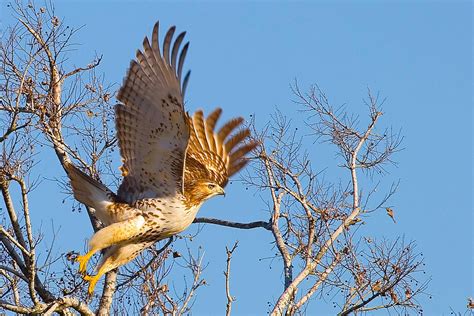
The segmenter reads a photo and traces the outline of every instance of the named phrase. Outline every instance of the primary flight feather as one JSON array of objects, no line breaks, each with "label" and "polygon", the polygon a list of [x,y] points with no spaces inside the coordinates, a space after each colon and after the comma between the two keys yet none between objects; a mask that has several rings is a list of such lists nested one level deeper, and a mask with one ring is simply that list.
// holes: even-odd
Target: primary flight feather
[{"label": "primary flight feather", "polygon": [[191,224],[204,201],[216,195],[224,194],[224,189],[230,177],[244,167],[247,162],[245,155],[257,146],[256,142],[249,140],[250,130],[241,128],[243,118],[234,118],[222,126],[218,131],[215,127],[223,111],[218,108],[206,117],[201,110],[190,116],[184,110],[183,99],[190,72],[182,79],[182,71],[189,43],[180,48],[186,33],[180,33],[173,42],[175,27],[171,27],[166,34],[160,50],[158,37],[159,27],[158,22],[153,29],[151,44],[147,37],[143,42],[143,51],[137,51],[136,60],[132,60],[124,82],[116,98],[122,103],[115,106],[117,136],[122,162],[121,170],[124,178],[116,194],[68,162],[65,167],[70,180],[75,198],[93,209],[105,227],[95,233],[90,240],[88,253],[78,257],[80,272],[85,275],[88,261],[95,252],[106,249],[94,276],[84,275],[89,282],[89,293],[93,293],[96,282],[103,274],[132,260],[143,250],[160,240],[181,232]]}]

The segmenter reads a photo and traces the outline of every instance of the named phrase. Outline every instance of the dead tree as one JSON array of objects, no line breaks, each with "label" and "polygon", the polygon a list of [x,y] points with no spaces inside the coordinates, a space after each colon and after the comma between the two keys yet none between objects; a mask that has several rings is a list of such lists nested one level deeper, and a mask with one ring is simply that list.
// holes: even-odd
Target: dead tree
[{"label": "dead tree", "polygon": [[[72,262],[76,254],[71,252],[59,257],[52,256],[50,250],[39,257],[38,249],[54,248],[54,244],[45,245],[42,232],[31,224],[31,213],[38,210],[29,203],[30,192],[41,185],[36,168],[39,154],[51,153],[59,171],[66,162],[72,161],[90,175],[114,186],[118,183],[114,165],[116,142],[113,124],[113,90],[98,73],[101,57],[97,56],[87,65],[74,65],[68,58],[68,51],[74,48],[72,38],[78,30],[63,23],[50,3],[42,7],[17,2],[10,7],[18,22],[5,31],[0,49],[0,187],[3,201],[0,226],[0,309],[22,314],[100,315],[133,313],[181,315],[189,312],[198,288],[205,285],[201,252],[190,245],[188,253],[183,255],[172,250],[170,239],[149,250],[120,272],[112,271],[106,275],[102,292],[88,299],[84,282]],[[401,137],[389,129],[380,131],[377,127],[382,115],[378,99],[369,95],[367,125],[361,127],[360,119],[348,115],[344,109],[332,107],[325,96],[315,86],[307,95],[294,86],[299,105],[309,114],[304,126],[310,126],[313,134],[307,137],[323,140],[334,144],[346,175],[337,185],[322,180],[312,164],[312,154],[304,150],[304,143],[283,113],[277,112],[265,130],[253,131],[261,144],[251,161],[252,171],[243,175],[244,184],[257,190],[268,202],[269,219],[247,223],[239,223],[213,218],[197,218],[194,222],[248,230],[261,227],[271,234],[281,262],[284,279],[282,291],[272,310],[272,315],[291,315],[302,313],[311,299],[329,293],[342,315],[385,308],[402,310],[419,308],[416,297],[425,290],[426,283],[417,281],[422,262],[412,242],[382,240],[374,238],[366,227],[361,228],[364,218],[381,209],[394,218],[388,200],[397,187],[390,188],[385,196],[375,193],[375,187],[362,189],[359,183],[360,173],[376,174],[385,171],[384,167],[399,148]],[[178,258],[192,280],[179,295],[169,289],[167,278],[171,270],[176,268]],[[227,265],[225,271],[227,305],[223,307],[229,316],[234,300],[230,286],[230,260],[236,246],[227,251]],[[96,218],[92,209],[84,208],[93,229],[98,230],[102,224]],[[63,177],[58,188],[69,192],[67,181]]]},{"label": "dead tree", "polygon": [[[364,188],[359,184],[360,172],[371,180],[378,174],[385,174],[387,164],[394,164],[393,156],[399,149],[402,139],[401,135],[389,128],[379,130],[377,126],[382,117],[381,102],[369,92],[366,104],[368,114],[365,127],[359,117],[349,115],[344,107],[334,108],[320,89],[316,86],[311,87],[309,93],[303,93],[295,82],[293,90],[298,105],[305,114],[304,124],[293,125],[286,115],[277,110],[263,132],[254,128],[254,132],[261,145],[255,152],[251,170],[241,178],[247,186],[255,188],[267,202],[267,208],[271,215],[270,220],[248,223],[236,223],[215,219],[199,218],[195,221],[243,229],[264,228],[273,235],[277,256],[281,260],[284,279],[282,292],[271,311],[271,315],[292,315],[303,313],[311,298],[321,298],[324,294],[332,296],[334,308],[339,309],[339,315],[390,308],[400,311],[421,310],[416,298],[426,290],[427,282],[421,282],[417,278],[422,271],[423,261],[413,242],[405,242],[401,237],[393,241],[375,238],[369,229],[362,226],[365,218],[378,211],[383,211],[395,221],[393,209],[389,206],[389,199],[396,192],[397,184],[392,184],[385,194],[376,193],[378,186],[377,181],[372,187]],[[312,153],[303,149],[306,142],[314,143],[318,141],[334,144],[338,159],[337,165],[347,172],[336,184],[325,180],[313,166]],[[300,138],[298,128],[309,126],[310,134]]]}]

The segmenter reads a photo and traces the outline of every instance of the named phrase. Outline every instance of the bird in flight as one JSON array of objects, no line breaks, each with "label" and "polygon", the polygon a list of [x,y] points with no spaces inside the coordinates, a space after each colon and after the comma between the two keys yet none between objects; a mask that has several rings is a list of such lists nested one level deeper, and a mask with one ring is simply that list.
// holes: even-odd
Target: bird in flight
[{"label": "bird in flight", "polygon": [[[120,103],[115,106],[115,119],[118,143],[123,164],[121,168],[123,180],[116,194],[69,162],[65,167],[72,186],[74,197],[80,202],[94,209],[97,217],[106,226],[94,233],[89,242],[89,250],[85,255],[77,257],[80,272],[89,283],[88,293],[92,294],[96,284],[102,275],[132,260],[142,251],[156,242],[182,232],[192,223],[199,209],[206,200],[217,195],[222,195],[229,178],[243,168],[247,162],[246,155],[257,146],[257,142],[250,139],[250,129],[242,128],[243,118],[233,118],[217,130],[216,125],[222,111],[219,107],[205,118],[202,111],[195,112],[193,116],[188,115],[183,106],[184,95],[190,72],[182,79],[183,66],[189,43],[180,48],[186,32],[180,33],[173,42],[174,26],[167,31],[161,50],[159,44],[159,24],[155,23],[151,43],[146,36],[143,42],[143,51],[137,51],[136,59],[132,60],[127,74],[117,96]],[[86,275],[87,264],[92,255],[105,248],[95,276]]]}]

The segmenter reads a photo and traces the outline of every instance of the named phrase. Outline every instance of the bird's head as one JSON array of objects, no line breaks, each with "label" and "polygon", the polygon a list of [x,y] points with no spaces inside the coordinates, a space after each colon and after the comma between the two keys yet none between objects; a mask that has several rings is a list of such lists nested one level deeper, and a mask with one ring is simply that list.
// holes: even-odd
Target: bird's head
[{"label": "bird's head", "polygon": [[190,181],[185,188],[185,194],[189,203],[193,205],[198,205],[208,199],[217,195],[225,195],[224,189],[219,185],[217,183],[204,180],[199,180],[195,181]]},{"label": "bird's head", "polygon": [[198,187],[205,199],[208,199],[214,196],[219,195],[224,195],[225,197],[225,192],[223,188],[219,185],[213,182],[204,182],[204,181],[199,183]]}]

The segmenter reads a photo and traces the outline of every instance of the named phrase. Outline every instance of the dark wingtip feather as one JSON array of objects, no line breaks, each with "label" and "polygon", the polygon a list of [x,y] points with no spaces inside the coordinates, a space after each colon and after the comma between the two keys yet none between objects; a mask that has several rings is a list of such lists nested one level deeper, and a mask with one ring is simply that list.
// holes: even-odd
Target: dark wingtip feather
[{"label": "dark wingtip feather", "polygon": [[182,91],[183,99],[184,97],[188,83],[191,72],[190,69],[186,74],[184,79],[183,82],[182,87]]},{"label": "dark wingtip feather", "polygon": [[175,26],[171,26],[167,32],[165,36],[164,42],[163,45],[163,54],[167,65],[168,64],[169,66],[170,62],[170,47],[173,36],[175,32],[176,28]]},{"label": "dark wingtip feather", "polygon": [[160,48],[159,43],[159,21],[157,21],[154,26],[152,34],[152,48],[157,57],[161,56]]},{"label": "dark wingtip feather", "polygon": [[179,80],[181,80],[182,70],[182,69],[184,65],[185,58],[189,47],[189,42],[187,42],[183,47],[183,48],[180,55],[178,63],[178,67],[177,72]]},{"label": "dark wingtip feather", "polygon": [[176,63],[179,50],[179,48],[183,40],[186,33],[187,32],[181,32],[175,40],[172,51],[171,62],[172,67],[176,70]]}]

